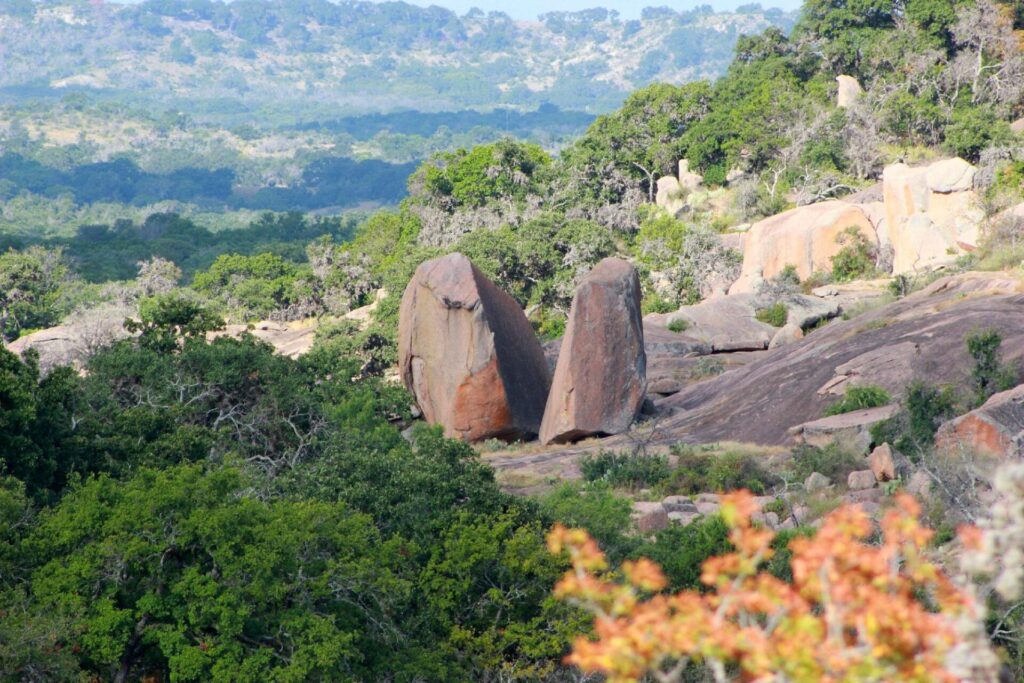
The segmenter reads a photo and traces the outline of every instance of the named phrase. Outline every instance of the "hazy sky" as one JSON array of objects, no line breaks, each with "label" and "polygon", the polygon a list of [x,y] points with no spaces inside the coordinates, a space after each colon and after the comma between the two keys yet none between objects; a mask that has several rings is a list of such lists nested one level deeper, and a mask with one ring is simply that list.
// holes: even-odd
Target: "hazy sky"
[{"label": "hazy sky", "polygon": [[[667,6],[677,10],[686,10],[707,3],[716,9],[727,10],[744,4],[748,4],[754,0],[702,0],[683,2],[668,0],[602,0],[561,0],[557,2],[538,0],[405,0],[413,4],[425,6],[430,5],[439,5],[463,14],[474,6],[486,11],[496,10],[504,12],[517,19],[534,19],[540,14],[551,11],[571,11],[599,7],[618,10],[624,18],[637,18],[642,8],[648,6]],[[777,7],[784,9],[797,9],[800,5],[802,0],[762,0],[761,4],[766,8]]]}]

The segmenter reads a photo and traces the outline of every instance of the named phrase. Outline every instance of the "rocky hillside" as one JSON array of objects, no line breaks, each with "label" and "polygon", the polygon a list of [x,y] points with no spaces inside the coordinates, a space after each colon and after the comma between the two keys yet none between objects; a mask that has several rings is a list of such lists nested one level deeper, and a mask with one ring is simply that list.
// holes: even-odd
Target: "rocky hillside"
[{"label": "rocky hillside", "polygon": [[426,9],[403,3],[294,3],[277,0],[227,4],[219,1],[151,0],[135,5],[47,0],[43,2],[6,2],[0,9],[0,85],[8,98],[59,95],[77,89],[207,115],[278,111],[303,120],[334,118],[343,113],[366,113],[402,109],[448,111],[511,104],[532,109],[547,101],[563,108],[601,112],[616,106],[631,90],[655,81],[679,82],[717,76],[728,66],[737,37],[773,26],[789,28],[794,15],[753,5],[734,13],[717,13],[705,8],[680,13],[666,8],[645,10],[641,20],[625,21],[608,11],[552,12],[533,22],[514,21],[505,14],[472,11],[462,17],[436,6]]}]

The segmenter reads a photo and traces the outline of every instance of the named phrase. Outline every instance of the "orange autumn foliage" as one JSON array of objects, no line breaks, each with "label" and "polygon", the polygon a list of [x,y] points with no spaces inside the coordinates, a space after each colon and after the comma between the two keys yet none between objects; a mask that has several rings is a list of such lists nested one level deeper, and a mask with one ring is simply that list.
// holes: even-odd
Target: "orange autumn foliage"
[{"label": "orange autumn foliage", "polygon": [[873,528],[869,517],[857,507],[844,507],[828,516],[815,536],[791,542],[793,583],[787,583],[759,570],[772,555],[773,532],[751,525],[755,504],[751,494],[741,492],[723,496],[722,513],[728,525],[735,552],[705,561],[702,580],[709,590],[662,594],[666,581],[658,566],[646,560],[622,564],[621,578],[611,573],[606,558],[586,532],[556,526],[549,535],[549,547],[553,553],[568,552],[573,567],[555,587],[556,596],[587,607],[595,613],[594,636],[577,638],[567,662],[587,672],[601,672],[610,683],[637,681],[646,675],[665,681],[676,680],[688,662],[703,662],[718,680],[814,682],[867,681],[900,681],[928,683],[960,680],[947,667],[947,658],[957,642],[957,620],[977,616],[971,593],[960,590],[923,552],[932,532],[918,524],[919,505],[910,496],[901,496],[882,521],[882,541],[877,546],[865,543]]}]

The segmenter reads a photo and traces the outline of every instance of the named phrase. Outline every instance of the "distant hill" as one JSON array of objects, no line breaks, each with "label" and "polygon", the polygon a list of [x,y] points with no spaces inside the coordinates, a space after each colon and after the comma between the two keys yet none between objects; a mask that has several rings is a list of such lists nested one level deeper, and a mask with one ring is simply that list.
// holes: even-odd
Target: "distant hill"
[{"label": "distant hill", "polygon": [[292,125],[403,110],[439,112],[507,106],[531,111],[546,103],[568,110],[600,113],[616,107],[630,91],[654,81],[681,82],[717,76],[727,68],[737,38],[773,26],[790,29],[796,14],[750,5],[725,14],[704,6],[684,13],[665,8],[646,8],[639,20],[624,21],[613,11],[551,12],[532,22],[515,21],[503,13],[472,11],[462,16],[438,7],[422,8],[400,2],[251,0],[153,0],[131,5],[91,0],[6,0],[0,4],[0,101],[8,104],[81,92],[143,106],[177,107],[197,119],[231,125],[258,118],[263,123]]}]

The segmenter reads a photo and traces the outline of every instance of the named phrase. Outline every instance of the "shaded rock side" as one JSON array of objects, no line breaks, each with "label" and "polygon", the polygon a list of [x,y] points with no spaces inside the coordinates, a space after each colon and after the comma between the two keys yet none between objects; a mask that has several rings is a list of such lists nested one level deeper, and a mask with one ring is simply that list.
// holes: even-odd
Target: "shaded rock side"
[{"label": "shaded rock side", "polygon": [[575,294],[544,415],[540,436],[543,443],[572,441],[598,434],[610,435],[626,432],[639,413],[646,393],[646,359],[641,311],[641,288],[636,270],[626,260],[607,258],[600,262],[581,282]]},{"label": "shaded rock side", "polygon": [[996,394],[979,408],[942,425],[936,436],[937,447],[945,449],[962,448],[976,455],[1004,457],[1018,457],[1022,454],[1024,445],[1024,384],[1014,389]]},{"label": "shaded rock side", "polygon": [[403,383],[413,394],[427,422],[443,425],[446,435],[472,442],[493,438],[512,440],[538,434],[551,377],[540,345],[518,303],[491,283],[463,254],[451,254],[421,264],[406,289],[401,303],[399,329],[399,368]]}]

